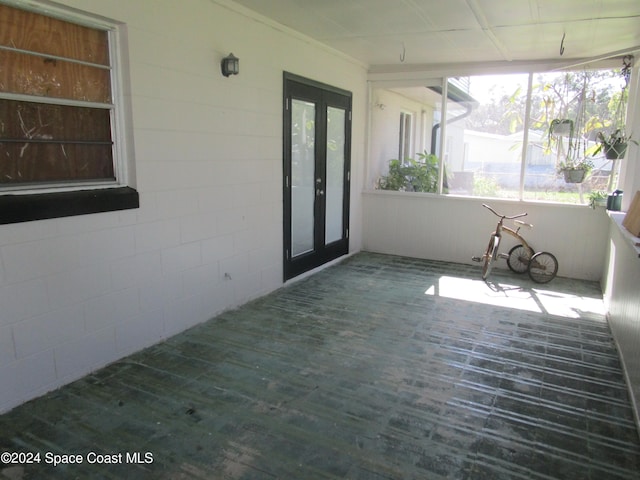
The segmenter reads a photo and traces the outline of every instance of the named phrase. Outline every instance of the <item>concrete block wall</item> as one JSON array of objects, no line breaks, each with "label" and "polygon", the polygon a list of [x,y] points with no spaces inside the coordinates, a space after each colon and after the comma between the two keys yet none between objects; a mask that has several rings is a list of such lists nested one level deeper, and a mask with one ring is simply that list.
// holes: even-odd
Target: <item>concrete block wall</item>
[{"label": "concrete block wall", "polygon": [[[0,226],[0,413],[113,361],[166,338],[282,285],[282,75],[285,70],[354,92],[353,120],[351,250],[361,248],[361,199],[366,102],[366,70],[362,65],[251,13],[227,0],[135,0],[62,0],[66,6],[126,24],[132,92],[126,92],[131,101],[137,190],[140,194],[140,209]],[[219,60],[231,52],[240,58],[240,75],[226,79],[220,74]]]}]

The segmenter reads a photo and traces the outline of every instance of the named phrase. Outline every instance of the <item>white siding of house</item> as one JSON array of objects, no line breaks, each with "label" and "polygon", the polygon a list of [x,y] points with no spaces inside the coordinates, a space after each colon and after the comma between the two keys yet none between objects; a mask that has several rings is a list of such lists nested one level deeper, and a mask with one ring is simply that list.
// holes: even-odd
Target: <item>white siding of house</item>
[{"label": "white siding of house", "polygon": [[[352,203],[350,237],[351,251],[360,250],[364,136],[367,95],[364,67],[313,42],[235,7],[232,2],[201,0],[61,0],[65,5],[123,22],[128,30],[132,108],[137,186],[141,204],[140,209],[0,226],[0,412],[66,383],[130,353],[157,342],[282,285],[282,94],[283,70],[353,91]],[[220,72],[220,59],[232,51],[240,60],[240,75],[225,79]]]},{"label": "white siding of house", "polygon": [[372,94],[369,159],[368,157],[366,188],[374,188],[379,177],[388,173],[388,167],[390,160],[399,158],[399,128],[401,112],[411,113],[413,117],[412,133],[414,158],[425,149],[430,151],[431,133],[431,124],[425,125],[426,118],[431,121],[433,114],[431,109],[426,115],[422,112],[431,108],[389,90],[375,89]]}]

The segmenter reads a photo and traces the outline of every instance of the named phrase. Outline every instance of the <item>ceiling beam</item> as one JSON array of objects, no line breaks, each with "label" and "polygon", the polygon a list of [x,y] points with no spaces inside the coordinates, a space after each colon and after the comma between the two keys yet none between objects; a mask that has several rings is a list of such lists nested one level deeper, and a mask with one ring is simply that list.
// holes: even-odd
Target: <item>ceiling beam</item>
[{"label": "ceiling beam", "polygon": [[467,5],[473,13],[477,21],[484,33],[490,40],[506,61],[510,61],[514,59],[506,46],[497,38],[483,11],[476,1],[478,0],[466,0]]}]

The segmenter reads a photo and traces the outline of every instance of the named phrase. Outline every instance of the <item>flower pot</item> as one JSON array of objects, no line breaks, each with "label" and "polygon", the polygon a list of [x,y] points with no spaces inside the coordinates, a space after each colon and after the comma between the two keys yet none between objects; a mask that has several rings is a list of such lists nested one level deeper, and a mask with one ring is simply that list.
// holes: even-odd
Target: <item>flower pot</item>
[{"label": "flower pot", "polygon": [[574,122],[569,119],[556,119],[551,122],[550,129],[550,133],[551,135],[568,137],[572,135],[573,130],[574,126]]},{"label": "flower pot", "polygon": [[611,211],[620,211],[622,204],[622,198],[623,192],[620,190],[616,190],[607,197],[607,209]]},{"label": "flower pot", "polygon": [[617,143],[610,144],[604,143],[604,153],[606,159],[619,159],[624,158],[626,152],[627,146],[627,142],[615,142]]},{"label": "flower pot", "polygon": [[584,179],[586,175],[586,170],[582,169],[566,169],[562,171],[565,178],[564,179],[566,183],[581,183]]}]

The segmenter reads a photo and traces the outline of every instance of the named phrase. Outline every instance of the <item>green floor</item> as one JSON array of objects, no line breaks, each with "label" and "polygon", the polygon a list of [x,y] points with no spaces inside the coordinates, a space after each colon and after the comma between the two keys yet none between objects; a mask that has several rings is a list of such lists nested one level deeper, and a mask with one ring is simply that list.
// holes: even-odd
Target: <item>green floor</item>
[{"label": "green floor", "polygon": [[[617,353],[602,312],[601,292],[596,284],[558,278],[541,288],[522,276],[498,271],[487,285],[479,279],[479,267],[364,253],[108,367],[0,417],[0,451],[40,453],[40,464],[0,465],[0,478],[21,479],[61,478],[238,479],[594,479],[640,479],[640,445]],[[78,455],[82,463],[52,466],[53,455]]]}]

